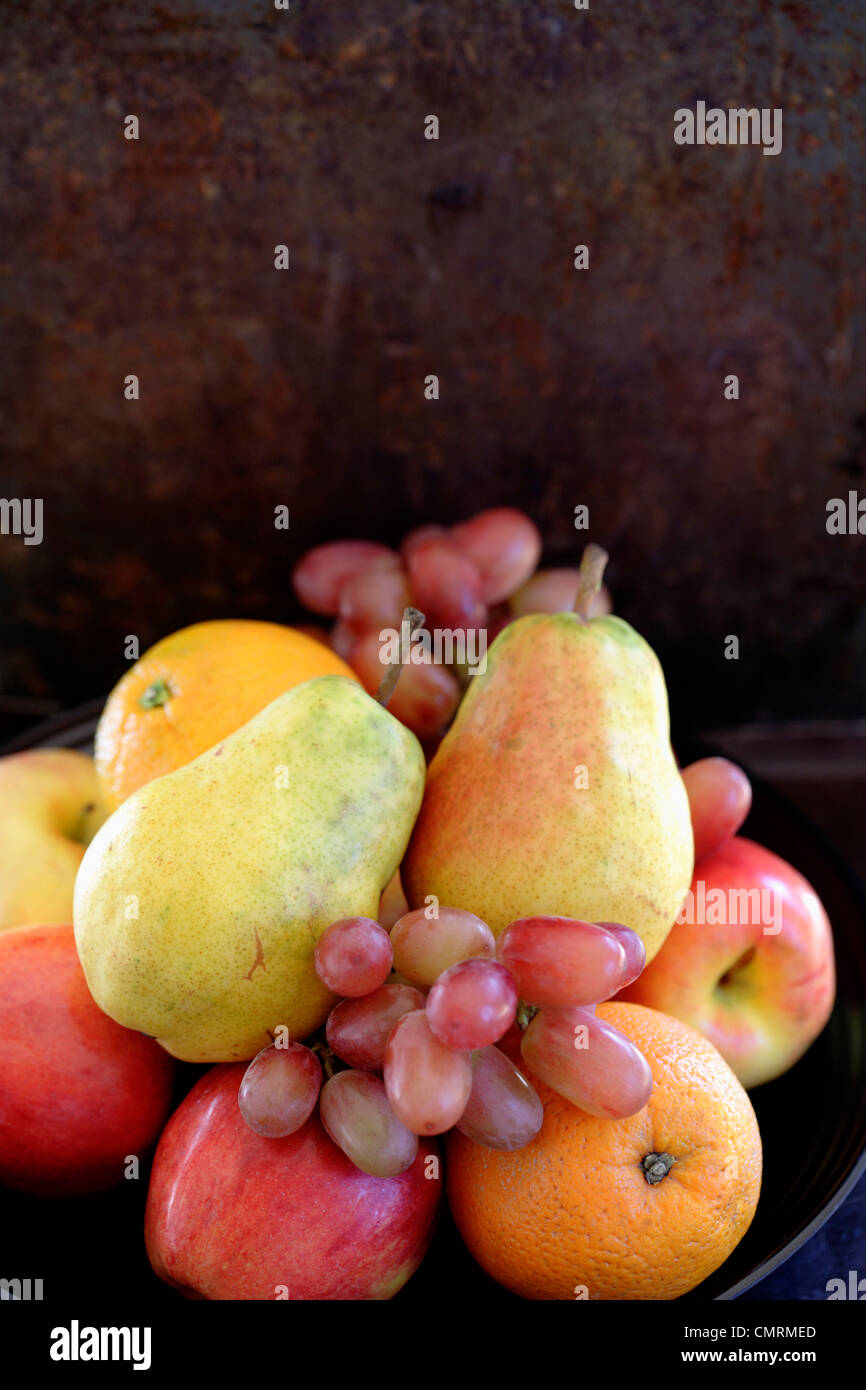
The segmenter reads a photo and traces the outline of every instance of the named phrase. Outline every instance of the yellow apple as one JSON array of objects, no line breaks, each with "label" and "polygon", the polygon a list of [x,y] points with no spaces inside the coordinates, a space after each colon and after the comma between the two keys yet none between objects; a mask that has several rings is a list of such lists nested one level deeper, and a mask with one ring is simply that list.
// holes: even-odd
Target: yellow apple
[{"label": "yellow apple", "polygon": [[70,749],[40,749],[0,758],[0,928],[31,924],[71,923],[74,879],[86,847],[106,817],[92,760],[84,754]]}]

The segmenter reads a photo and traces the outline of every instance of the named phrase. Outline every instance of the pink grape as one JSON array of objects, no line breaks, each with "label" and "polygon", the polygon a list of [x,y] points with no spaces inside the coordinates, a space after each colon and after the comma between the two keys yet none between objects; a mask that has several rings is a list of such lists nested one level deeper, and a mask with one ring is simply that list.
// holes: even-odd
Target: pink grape
[{"label": "pink grape", "polygon": [[472,1055],[472,1089],[465,1109],[456,1126],[459,1131],[479,1144],[501,1151],[512,1151],[526,1146],[541,1129],[545,1112],[542,1103],[534,1088],[523,1074],[504,1053],[494,1046],[488,1046]]},{"label": "pink grape", "polygon": [[[568,612],[573,611],[578,589],[580,571],[576,568],[562,568],[537,571],[516,593],[510,595],[509,604],[514,616],[524,616],[532,614]],[[613,610],[609,592],[603,585],[598,593],[590,600],[589,613],[591,617],[607,615]]]},{"label": "pink grape", "polygon": [[624,950],[626,959],[624,976],[617,982],[614,992],[618,992],[638,978],[646,965],[646,951],[642,938],[632,929],[617,923],[602,922],[597,924],[617,938]]},{"label": "pink grape", "polygon": [[451,535],[463,553],[476,565],[481,577],[482,598],[489,604],[500,602],[524,584],[534,572],[541,554],[542,539],[537,527],[523,512],[507,507],[485,510],[452,528]]},{"label": "pink grape", "polygon": [[557,1007],[591,1004],[607,998],[625,984],[627,960],[625,949],[617,937],[596,924],[568,918],[539,916],[521,919],[510,924],[497,941],[497,959],[512,973],[519,997],[533,1003]]},{"label": "pink grape", "polygon": [[[402,667],[396,687],[388,704],[389,711],[421,739],[431,737],[450,721],[460,701],[460,687],[453,673],[446,666],[431,664],[407,664]],[[386,669],[381,659],[379,636],[373,632],[359,637],[351,651],[350,662],[368,693],[375,695]]]},{"label": "pink grape", "polygon": [[323,544],[308,551],[295,567],[292,580],[296,595],[309,610],[329,616],[335,616],[338,612],[340,593],[345,583],[356,575],[372,568],[398,568],[401,560],[396,552],[378,543],[365,540],[347,540]]},{"label": "pink grape", "polygon": [[492,931],[480,918],[465,910],[446,906],[438,906],[438,917],[427,917],[427,908],[419,908],[407,913],[394,924],[391,934],[395,970],[420,988],[429,988],[445,970],[461,961],[476,957],[494,958],[496,943]]},{"label": "pink grape", "polygon": [[521,1039],[521,1056],[533,1074],[571,1102],[591,1114],[608,1118],[622,1118],[635,1114],[647,1104],[652,1090],[652,1074],[648,1063],[637,1047],[619,1031],[586,1008],[541,1009],[531,1020]]},{"label": "pink grape", "polygon": [[412,1166],[418,1151],[418,1137],[396,1117],[389,1103],[384,1085],[380,1078],[368,1072],[349,1070],[336,1073],[322,1089],[319,1111],[322,1124],[331,1139],[360,1170],[376,1177],[393,1177]]},{"label": "pink grape", "polygon": [[385,1050],[388,1037],[395,1023],[406,1014],[425,1008],[425,996],[413,986],[394,982],[382,985],[371,993],[360,998],[346,998],[331,1011],[326,1024],[326,1038],[329,1046],[341,1059],[357,1070],[382,1071],[384,1064]]},{"label": "pink grape", "polygon": [[407,556],[407,564],[414,604],[426,615],[426,628],[452,629],[479,628],[486,626],[487,610],[482,594],[482,580],[477,568],[449,537],[432,537],[418,543]]},{"label": "pink grape", "polygon": [[311,1050],[297,1042],[290,1042],[285,1046],[270,1045],[259,1052],[248,1065],[240,1084],[238,1098],[240,1112],[248,1127],[260,1135],[273,1138],[283,1137],[296,1132],[306,1123],[317,1102],[322,1082],[322,1071],[318,1059]]},{"label": "pink grape", "polygon": [[408,905],[402,885],[399,870],[396,870],[391,879],[382,892],[377,915],[377,919],[384,928],[389,931],[396,921],[408,911]]},{"label": "pink grape", "polygon": [[433,523],[415,528],[408,533],[401,544],[400,550],[404,560],[408,560],[409,556],[416,547],[431,538],[448,538],[447,528]]},{"label": "pink grape", "polygon": [[461,1117],[471,1093],[472,1080],[471,1053],[454,1051],[439,1041],[430,1029],[425,1009],[406,1015],[395,1024],[386,1045],[384,1079],[388,1099],[396,1117],[414,1133],[428,1136],[444,1132],[454,1126]]},{"label": "pink grape", "polygon": [[410,591],[405,573],[398,569],[375,569],[364,571],[348,580],[342,585],[339,601],[339,620],[356,634],[388,628],[399,630],[404,610],[410,603]]},{"label": "pink grape", "polygon": [[379,924],[368,918],[355,917],[343,919],[330,925],[319,939],[315,947],[314,958],[315,971],[321,981],[335,993],[350,997],[359,997],[369,994],[383,984],[391,971],[392,949],[389,935]]},{"label": "pink grape", "polygon": [[495,961],[477,957],[457,963],[443,972],[432,987],[426,1002],[427,1018],[431,1029],[437,1038],[448,1046],[460,1050],[472,1050],[486,1047],[498,1041],[514,1022],[519,997],[509,970]]},{"label": "pink grape", "polygon": [[705,859],[735,834],[744,822],[751,808],[752,792],[748,776],[736,765],[723,757],[711,757],[697,761],[684,769],[682,775],[689,801],[695,842],[695,862]]},{"label": "pink grape", "polygon": [[333,625],[330,631],[328,642],[331,647],[345,662],[352,664],[352,657],[358,641],[358,635],[344,620],[339,619]]}]

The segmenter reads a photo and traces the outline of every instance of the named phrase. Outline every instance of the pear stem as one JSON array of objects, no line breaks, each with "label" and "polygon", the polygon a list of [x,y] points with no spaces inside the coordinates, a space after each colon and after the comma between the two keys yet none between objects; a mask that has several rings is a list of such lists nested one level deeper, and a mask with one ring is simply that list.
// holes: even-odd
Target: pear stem
[{"label": "pear stem", "polygon": [[410,642],[413,634],[425,621],[425,615],[413,607],[406,607],[403,612],[401,627],[401,657],[390,663],[384,674],[376,693],[375,698],[383,707],[387,707],[389,701],[393,694],[403,667],[402,655],[403,639],[403,629],[407,623],[409,627],[408,638]]},{"label": "pear stem", "polygon": [[584,550],[580,567],[578,588],[573,611],[582,622],[588,622],[590,618],[589,608],[592,600],[600,590],[604,573],[609,557],[607,552],[597,544],[589,543]]}]

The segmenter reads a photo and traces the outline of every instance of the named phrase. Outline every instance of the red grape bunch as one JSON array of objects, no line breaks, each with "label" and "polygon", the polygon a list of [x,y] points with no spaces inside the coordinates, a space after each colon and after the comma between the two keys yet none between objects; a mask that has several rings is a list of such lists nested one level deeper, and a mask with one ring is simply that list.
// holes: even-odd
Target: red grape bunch
[{"label": "red grape bunch", "polygon": [[275,1042],[250,1061],[239,1091],[240,1112],[254,1131],[273,1138],[293,1133],[305,1123],[318,1102],[321,1122],[334,1143],[363,1171],[380,1177],[398,1175],[415,1161],[419,1136],[439,1135],[454,1127],[476,1142],[498,1150],[516,1150],[531,1142],[543,1123],[543,1102],[516,1060],[553,1089],[592,1114],[614,1119],[634,1114],[646,1104],[653,1084],[649,1066],[640,1051],[619,1031],[596,1017],[593,1007],[638,978],[646,957],[638,934],[621,925],[542,916],[514,921],[496,941],[488,925],[469,911],[445,906],[407,911],[388,933],[377,921],[355,916],[329,925],[315,947],[315,972],[340,999],[327,1018],[324,1043]]},{"label": "red grape bunch", "polygon": [[[411,604],[425,614],[427,628],[458,632],[474,628],[486,630],[488,644],[514,618],[529,613],[566,611],[574,605],[578,584],[578,569],[535,571],[541,554],[541,537],[533,521],[519,510],[505,507],[486,510],[452,528],[426,524],[406,535],[399,552],[367,539],[325,543],[305,553],[292,576],[296,595],[311,612],[335,620],[329,630],[312,626],[302,629],[333,647],[352,667],[370,694],[377,691],[383,672],[379,633],[385,629],[399,630],[404,609]],[[432,739],[450,723],[459,702],[461,689],[456,671],[445,664],[406,664],[388,708],[421,739]],[[610,598],[604,590],[596,597],[597,612],[610,612]]]}]

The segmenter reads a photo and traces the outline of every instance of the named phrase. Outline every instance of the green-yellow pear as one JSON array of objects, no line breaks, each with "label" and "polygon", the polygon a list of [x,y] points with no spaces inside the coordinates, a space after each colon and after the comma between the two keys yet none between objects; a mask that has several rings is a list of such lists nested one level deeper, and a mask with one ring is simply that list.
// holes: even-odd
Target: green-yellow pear
[{"label": "green-yellow pear", "polygon": [[357,915],[375,918],[381,893],[399,865],[424,792],[424,758],[417,738],[356,683],[342,676],[327,674],[285,692],[229,737],[186,765],[139,788],[106,822],[85,855],[75,886],[74,923],[78,950],[90,990],[102,1009],[121,1024],[154,1036],[173,1055],[184,1060],[216,1062],[249,1058],[270,1042],[282,1024],[292,1039],[304,1039],[324,1021],[335,999],[314,974],[313,951],[320,934],[335,920]]},{"label": "green-yellow pear", "polygon": [[30,924],[69,924],[72,917],[74,881],[87,845],[106,817],[93,761],[81,752],[63,748],[45,748],[0,758],[0,928]]},{"label": "green-yellow pear", "polygon": [[624,924],[640,934],[650,960],[661,946],[690,887],[693,864],[693,839],[687,794],[670,746],[667,693],[660,665],[650,646],[624,621],[614,616],[585,617],[608,557],[594,545],[585,554],[575,612],[523,617],[506,627],[489,648],[486,673],[474,675],[456,717],[429,767],[424,801],[401,873],[410,906],[423,907],[429,896],[479,915],[497,934],[517,918],[548,914]]}]

